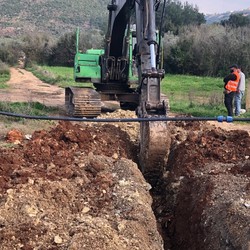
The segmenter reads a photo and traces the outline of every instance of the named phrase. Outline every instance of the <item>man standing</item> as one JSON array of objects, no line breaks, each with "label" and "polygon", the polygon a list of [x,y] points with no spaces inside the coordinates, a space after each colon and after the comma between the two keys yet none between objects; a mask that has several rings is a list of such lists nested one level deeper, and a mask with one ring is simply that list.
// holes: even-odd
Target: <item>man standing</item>
[{"label": "man standing", "polygon": [[238,67],[235,63],[234,65],[230,66],[230,74],[225,77],[223,81],[224,81],[224,103],[227,109],[228,115],[229,116],[233,116],[233,100],[238,87],[239,82],[240,78],[240,75],[238,71]]},{"label": "man standing", "polygon": [[242,71],[240,67],[238,70],[238,71],[240,75],[240,79],[237,90],[235,94],[235,99],[234,103],[235,107],[235,116],[239,116],[241,111],[241,107],[242,99],[244,95],[245,91],[245,75]]}]

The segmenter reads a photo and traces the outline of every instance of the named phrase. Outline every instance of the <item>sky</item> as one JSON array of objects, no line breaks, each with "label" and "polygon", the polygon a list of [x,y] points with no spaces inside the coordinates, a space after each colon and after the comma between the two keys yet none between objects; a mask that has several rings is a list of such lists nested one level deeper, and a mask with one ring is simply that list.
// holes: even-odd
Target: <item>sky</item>
[{"label": "sky", "polygon": [[236,11],[250,8],[250,1],[248,0],[181,0],[180,2],[184,3],[187,2],[190,4],[195,5],[193,6],[197,5],[200,13],[209,14],[222,13],[230,11]]}]

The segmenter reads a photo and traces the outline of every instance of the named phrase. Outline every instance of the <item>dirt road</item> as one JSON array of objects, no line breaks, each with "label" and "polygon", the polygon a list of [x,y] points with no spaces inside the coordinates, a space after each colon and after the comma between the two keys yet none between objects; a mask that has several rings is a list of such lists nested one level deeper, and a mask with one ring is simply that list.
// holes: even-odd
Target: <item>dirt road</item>
[{"label": "dirt road", "polygon": [[36,77],[30,72],[24,69],[14,68],[10,68],[11,77],[7,84],[9,87],[6,89],[1,89],[0,94],[0,100],[10,102],[39,102],[47,106],[63,107],[64,103],[64,89],[57,86],[48,84],[43,82]]}]

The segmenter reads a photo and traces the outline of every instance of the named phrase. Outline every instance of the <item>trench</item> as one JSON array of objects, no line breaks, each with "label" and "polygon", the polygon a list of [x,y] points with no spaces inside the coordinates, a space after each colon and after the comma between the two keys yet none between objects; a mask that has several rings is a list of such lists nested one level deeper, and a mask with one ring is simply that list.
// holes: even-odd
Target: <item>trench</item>
[{"label": "trench", "polygon": [[[208,127],[208,125],[201,122],[190,122],[180,121],[174,123],[174,126],[169,126],[172,141],[167,162],[162,166],[163,172],[159,173],[157,181],[153,181],[145,177],[152,187],[150,191],[153,202],[152,207],[158,226],[158,230],[164,241],[164,249],[225,249],[229,250],[238,249],[248,250],[247,245],[247,238],[250,243],[249,216],[247,194],[249,194],[250,186],[249,184],[250,162],[245,160],[250,156],[250,141],[248,133],[244,131],[227,132]],[[138,164],[138,154],[135,148],[134,142],[124,140],[125,134],[117,129],[106,126],[103,131],[96,130],[95,134],[98,132],[101,136],[95,138],[103,138],[94,146],[97,154],[102,153],[110,154],[110,148],[104,147],[100,147],[100,143],[104,141],[102,132],[106,134],[105,138],[110,138],[110,131],[112,131],[112,143],[115,145],[122,142],[121,149],[126,150],[134,156],[130,158]],[[70,134],[67,132],[76,130],[76,134],[81,135],[80,139],[82,148],[86,144],[91,144],[89,133],[91,134],[90,130],[83,134],[77,132],[82,130],[77,126],[71,126],[68,124],[63,124],[50,132],[66,135],[69,141],[75,142],[74,133]],[[211,207],[210,225],[204,222],[204,211],[206,210],[211,199],[212,193],[217,177],[220,182],[224,182],[223,188],[217,195],[217,200],[225,195],[224,199],[213,211]],[[234,199],[238,199],[240,196],[244,203],[238,204],[239,214],[234,207]],[[73,147],[64,148],[64,153]],[[20,180],[20,176],[10,176]],[[227,215],[233,215],[231,218],[227,220]],[[235,196],[229,196],[236,190]],[[216,165],[215,161],[221,163]],[[223,216],[225,221],[221,222]],[[113,142],[116,137],[117,141]],[[43,158],[39,159],[44,162]],[[218,230],[214,233],[214,229]],[[114,136],[115,131],[117,136]]]},{"label": "trench", "polygon": [[[162,238],[164,243],[164,250],[194,249],[206,249],[203,243],[205,239],[204,229],[200,226],[196,226],[192,231],[192,227],[190,227],[190,218],[193,218],[193,202],[191,198],[195,192],[197,185],[201,188],[202,183],[192,183],[190,180],[183,184],[181,191],[177,188],[180,184],[172,181],[170,175],[171,167],[171,163],[168,162],[165,166],[162,166],[163,172],[156,174],[158,176],[158,180],[149,176],[144,176],[146,181],[152,186],[150,193],[153,201],[152,205],[152,209],[156,219],[157,227],[158,231]],[[200,219],[199,217],[202,213],[203,206],[200,206],[196,211],[196,217],[193,222],[199,225]],[[169,155],[171,158],[171,162],[178,161],[173,154],[172,149],[170,149]]]},{"label": "trench", "polygon": [[[152,205],[152,209],[156,219],[157,227],[158,231],[161,236],[163,240],[164,246],[164,250],[191,249],[186,246],[192,246],[196,249],[206,249],[198,243],[200,242],[191,237],[187,237],[187,233],[186,229],[189,230],[190,228],[188,224],[188,218],[192,217],[192,208],[188,208],[192,205],[190,200],[183,201],[183,204],[178,204],[179,208],[177,208],[175,203],[175,199],[181,199],[177,196],[183,196],[183,194],[176,193],[176,190],[172,190],[172,186],[168,177],[169,173],[168,170],[169,168],[168,163],[164,168],[164,172],[156,175],[159,176],[159,180],[152,179],[148,176],[144,176],[146,180],[153,188],[149,191],[153,201]],[[181,207],[186,210],[184,217],[176,218],[176,213]],[[197,229],[190,234],[199,234],[203,231],[202,228],[195,228]],[[176,230],[176,225],[177,223],[180,230],[180,224],[183,229],[180,231]],[[185,239],[185,242],[179,242],[179,239]],[[191,191],[189,190],[189,196]],[[188,196],[187,192],[185,195]]]},{"label": "trench", "polygon": [[[194,218],[193,210],[194,212],[192,197],[195,192],[195,188],[196,184],[191,183],[191,181],[184,184],[181,191],[172,190],[173,185],[180,185],[177,183],[171,183],[170,184],[165,172],[158,181],[156,185],[152,186],[150,193],[153,200],[152,209],[156,219],[158,231],[163,239],[164,245],[164,250],[193,249],[209,249],[204,246],[205,236],[204,228],[200,224],[203,207],[201,206],[197,208],[195,218],[190,220],[190,218]],[[196,226],[195,227],[191,226],[193,222]]]},{"label": "trench", "polygon": [[[200,204],[195,211],[195,216],[192,214],[194,210],[193,208],[195,204],[192,198],[198,186],[202,189],[204,184],[199,180],[188,180],[183,183],[176,181],[175,173],[172,174],[174,163],[181,160],[177,158],[183,158],[182,154],[176,153],[176,143],[173,139],[167,156],[168,160],[165,164],[152,169],[159,169],[158,173],[154,172],[152,176],[148,175],[149,174],[144,175],[145,180],[151,185],[150,195],[151,195],[153,201],[152,205],[152,209],[156,219],[157,227],[158,231],[162,238],[164,243],[164,250],[195,249],[207,249],[204,245],[205,237],[204,229],[200,225],[201,216],[204,204]],[[141,170],[140,162],[137,158],[137,164]],[[195,223],[195,227],[190,227],[190,223]],[[209,191],[209,186],[204,189]],[[203,195],[209,195],[206,191]]]},{"label": "trench", "polygon": [[[164,250],[195,249],[222,249],[229,250],[240,249],[248,250],[250,246],[249,210],[246,210],[247,204],[243,201],[249,199],[250,164],[247,159],[250,152],[250,140],[247,132],[238,130],[232,131],[225,131],[211,127],[207,123],[199,122],[179,122],[170,127],[170,131],[172,140],[167,161],[162,167],[163,171],[157,174],[159,177],[157,181],[145,176],[146,181],[151,184],[152,188],[150,192],[153,202],[152,207],[156,220],[159,232],[164,242]],[[240,199],[243,203],[239,204],[239,199],[242,194],[245,198]],[[231,156],[235,153],[235,159]]]},{"label": "trench", "polygon": [[[172,199],[166,199],[166,197],[170,197],[174,194],[169,191],[168,186],[167,180],[164,176],[167,172],[168,166],[160,166],[160,169],[164,169],[164,172],[159,173],[155,173],[154,177],[148,175],[144,175],[145,180],[151,185],[150,195],[151,195],[153,201],[152,205],[152,209],[156,219],[157,227],[158,231],[162,238],[164,243],[164,250],[175,249],[174,232],[173,225],[171,228],[171,224],[174,218],[175,213],[172,201]],[[136,162],[141,171],[140,161],[137,157]],[[136,151],[139,153],[139,146]],[[155,177],[157,175],[157,180]],[[171,149],[169,153],[171,153]]]}]

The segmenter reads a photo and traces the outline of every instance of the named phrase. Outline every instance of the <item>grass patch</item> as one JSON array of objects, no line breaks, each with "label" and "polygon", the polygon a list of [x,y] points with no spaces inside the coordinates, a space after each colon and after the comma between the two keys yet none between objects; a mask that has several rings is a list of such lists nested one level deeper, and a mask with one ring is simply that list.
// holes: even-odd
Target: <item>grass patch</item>
[{"label": "grass patch", "polygon": [[[215,117],[220,115],[227,116],[227,112],[224,103],[224,99],[223,88],[224,84],[222,78],[204,77],[193,76],[183,75],[171,75],[167,74],[163,80],[161,84],[161,91],[168,96],[170,103],[170,108],[171,112],[177,113],[188,114],[197,117],[203,116],[206,117]],[[242,117],[248,117],[250,113],[246,112]],[[243,108],[245,105],[245,100],[243,100]]]},{"label": "grass patch", "polygon": [[27,69],[27,70],[31,71],[36,77],[40,79],[40,80],[53,85],[55,84],[59,85],[61,81],[63,81],[62,75],[61,77],[60,74],[55,74],[50,70],[52,69],[48,70],[47,69],[52,67],[38,66],[33,66]]},{"label": "grass patch", "polygon": [[4,76],[0,75],[0,89],[4,89],[8,88],[8,85],[6,83],[9,79],[9,77],[8,76]]},{"label": "grass patch", "polygon": [[7,65],[4,63],[0,61],[0,89],[3,89],[8,87],[9,86],[5,83],[10,79],[10,71],[8,65]]},{"label": "grass patch", "polygon": [[193,91],[201,93],[205,93],[213,91],[221,91],[224,84],[223,85],[223,81],[221,78],[205,77],[196,76],[182,75],[173,75],[167,74],[163,80],[162,83],[162,90],[165,91],[172,92],[170,91],[179,92],[188,92]]},{"label": "grass patch", "polygon": [[[161,83],[161,92],[167,95],[170,101],[170,108],[172,112],[192,115],[193,116],[201,116],[214,117],[220,115],[227,115],[226,109],[224,105],[223,82],[222,78],[205,77],[185,75],[174,75],[166,74]],[[73,75],[73,68],[65,67],[34,66],[31,70],[36,76],[45,82],[55,84],[62,87],[75,86],[93,86],[90,84],[74,82]],[[250,112],[246,112],[242,117],[249,117]],[[245,106],[245,100],[243,100],[243,109]]]},{"label": "grass patch", "polygon": [[73,72],[73,68],[68,67],[50,66],[37,66],[37,65],[30,68],[26,69],[30,71],[41,80],[45,82],[53,85],[54,84],[58,85],[59,87],[63,87],[63,88],[71,86],[92,86],[92,84],[87,84],[89,83],[83,85],[83,83],[76,83],[74,80]]},{"label": "grass patch", "polygon": [[29,103],[21,102],[16,102],[12,103],[6,102],[0,102],[0,110],[6,112],[14,113],[19,114],[24,114],[34,116],[46,116],[52,113],[58,113],[58,109],[53,107],[48,107],[38,102],[27,102]]},{"label": "grass patch", "polygon": [[195,117],[216,117],[220,115],[226,116],[227,114],[225,107],[222,105],[217,105],[201,104],[197,104],[189,102],[181,101],[177,102],[173,101],[170,100],[171,108],[171,112],[176,113],[186,114],[191,115]]}]

